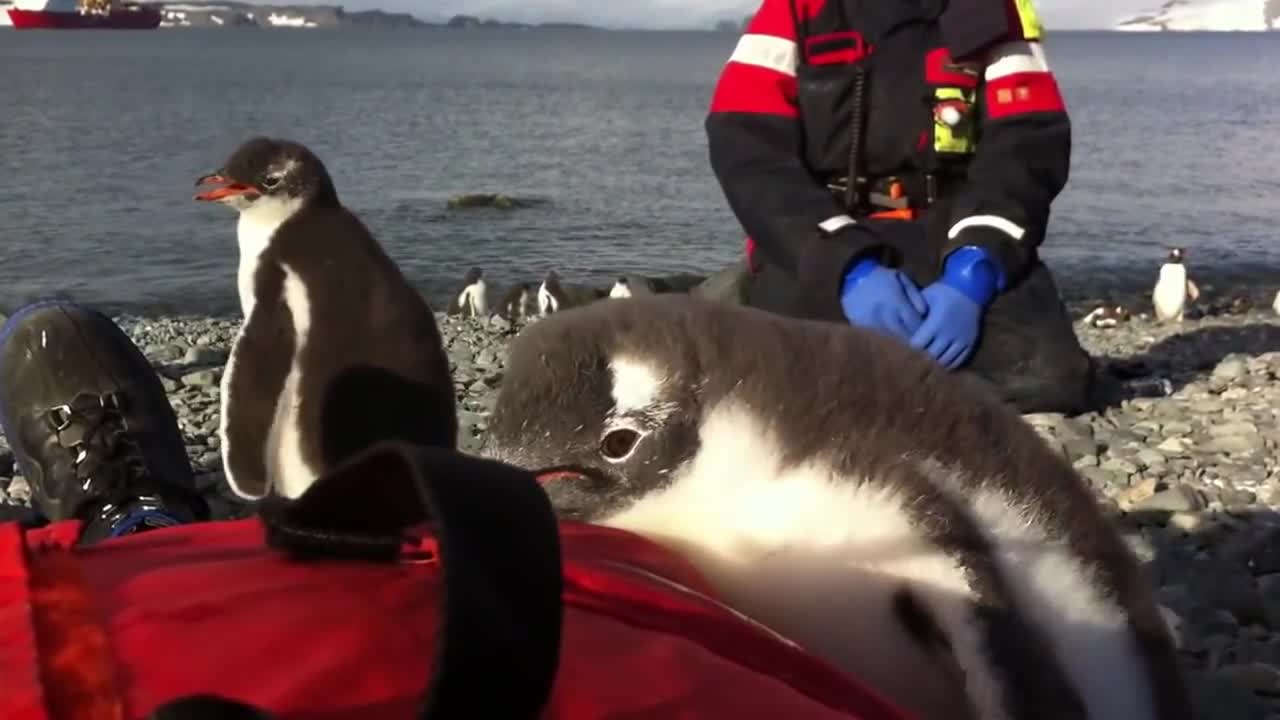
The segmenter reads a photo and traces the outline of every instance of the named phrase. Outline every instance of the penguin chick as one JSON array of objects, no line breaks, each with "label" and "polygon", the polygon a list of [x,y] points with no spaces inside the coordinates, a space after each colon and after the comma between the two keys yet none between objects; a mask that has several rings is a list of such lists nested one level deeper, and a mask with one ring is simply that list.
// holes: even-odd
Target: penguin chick
[{"label": "penguin chick", "polygon": [[545,317],[567,306],[567,302],[563,292],[558,274],[553,270],[548,271],[539,287],[536,300],[537,304],[537,314],[541,317]]},{"label": "penguin chick", "polygon": [[518,283],[511,288],[503,298],[498,310],[499,315],[513,322],[529,317],[531,306],[533,302],[532,287],[530,283]]},{"label": "penguin chick", "polygon": [[472,266],[464,276],[462,289],[450,303],[446,311],[446,315],[478,318],[482,318],[488,315],[488,309],[487,286],[483,276],[483,269]]},{"label": "penguin chick", "polygon": [[689,297],[659,295],[574,309],[538,323],[515,338],[482,453],[539,472],[560,515],[634,531],[690,559],[728,604],[872,685],[923,720],[949,720],[967,714],[979,720],[1182,720],[1191,713],[1167,628],[1135,559],[1100,510],[1086,482],[1013,411],[963,376],[952,374],[893,339],[842,325],[784,318],[750,308]]},{"label": "penguin chick", "polygon": [[327,168],[311,150],[290,140],[256,137],[239,146],[218,172],[200,178],[197,185],[216,185],[195,198],[236,208],[242,265],[238,277],[245,320],[234,341],[221,386],[220,440],[226,478],[237,495],[253,501],[272,494],[295,499],[320,475],[375,442],[394,439],[451,449],[456,446],[455,398],[447,358],[431,309],[384,251],[363,223],[341,204]]}]

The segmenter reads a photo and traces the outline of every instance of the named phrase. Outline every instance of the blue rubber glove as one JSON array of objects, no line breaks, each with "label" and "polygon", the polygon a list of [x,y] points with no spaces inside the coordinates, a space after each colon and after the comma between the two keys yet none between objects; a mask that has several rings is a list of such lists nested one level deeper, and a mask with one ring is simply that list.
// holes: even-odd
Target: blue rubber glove
[{"label": "blue rubber glove", "polygon": [[881,331],[906,341],[920,326],[928,309],[920,290],[910,278],[899,270],[884,267],[872,259],[865,259],[856,264],[845,276],[841,291],[841,306],[848,321],[854,325]]},{"label": "blue rubber glove", "polygon": [[922,291],[922,295],[928,306],[928,314],[908,341],[912,347],[927,352],[948,369],[957,369],[969,359],[979,340],[982,319],[986,309],[999,292],[1003,291],[1006,281],[1003,271],[995,260],[984,250],[975,246],[964,246],[950,253],[945,260],[942,276]]}]

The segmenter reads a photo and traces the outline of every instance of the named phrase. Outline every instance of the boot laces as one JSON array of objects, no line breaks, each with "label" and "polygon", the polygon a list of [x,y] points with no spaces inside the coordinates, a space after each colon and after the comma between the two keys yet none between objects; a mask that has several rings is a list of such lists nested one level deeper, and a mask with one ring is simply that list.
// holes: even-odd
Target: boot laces
[{"label": "boot laces", "polygon": [[134,498],[137,489],[148,472],[141,448],[131,433],[126,415],[126,399],[122,393],[113,392],[104,394],[80,393],[71,402],[48,409],[48,419],[60,445],[71,453],[75,480],[86,497],[103,502],[102,512],[110,512],[114,505]]}]

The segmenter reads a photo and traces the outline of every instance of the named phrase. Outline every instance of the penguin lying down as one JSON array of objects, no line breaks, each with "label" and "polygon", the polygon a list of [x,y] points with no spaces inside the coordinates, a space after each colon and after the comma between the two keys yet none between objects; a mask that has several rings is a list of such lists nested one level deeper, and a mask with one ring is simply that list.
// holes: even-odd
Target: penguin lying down
[{"label": "penguin lying down", "polygon": [[483,454],[543,473],[546,489],[561,516],[629,529],[680,552],[697,566],[730,605],[869,683],[924,720],[1062,720],[1169,720],[1193,717],[1170,637],[1144,575],[1082,480],[1016,413],[897,341],[840,325],[792,320],[743,307],[678,296],[660,295],[595,304],[558,314],[527,328],[514,341]]}]

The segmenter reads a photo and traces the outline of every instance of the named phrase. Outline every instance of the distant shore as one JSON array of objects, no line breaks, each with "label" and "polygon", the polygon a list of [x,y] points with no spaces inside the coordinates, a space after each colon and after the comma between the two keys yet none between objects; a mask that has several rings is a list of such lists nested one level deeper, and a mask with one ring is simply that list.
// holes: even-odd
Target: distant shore
[{"label": "distant shore", "polygon": [[[188,2],[163,0],[156,2],[139,1],[156,6],[163,12],[162,28],[209,28],[226,29],[251,27],[328,29],[343,28],[410,28],[448,30],[572,30],[606,32],[642,32],[643,28],[609,27],[577,22],[555,21],[531,23],[462,14],[445,19],[424,19],[409,13],[378,10],[351,11],[340,5],[314,4],[254,4],[237,0],[196,0]],[[1106,28],[1052,30],[1056,33],[1073,32],[1195,32],[1153,20],[1148,13]],[[738,19],[721,19],[701,28],[688,28],[690,32],[742,33],[752,18],[748,16]]]},{"label": "distant shore", "polygon": [[350,11],[339,5],[281,4],[255,4],[234,0],[224,2],[212,1],[176,2],[165,1],[145,3],[159,7],[162,13],[161,28],[208,28],[227,29],[252,27],[289,29],[296,28],[325,29],[361,27],[441,29],[446,30],[489,29],[574,30],[601,31],[605,28],[580,23],[560,22],[520,23],[468,15],[456,15],[444,21],[425,20],[408,13],[377,10]]}]

